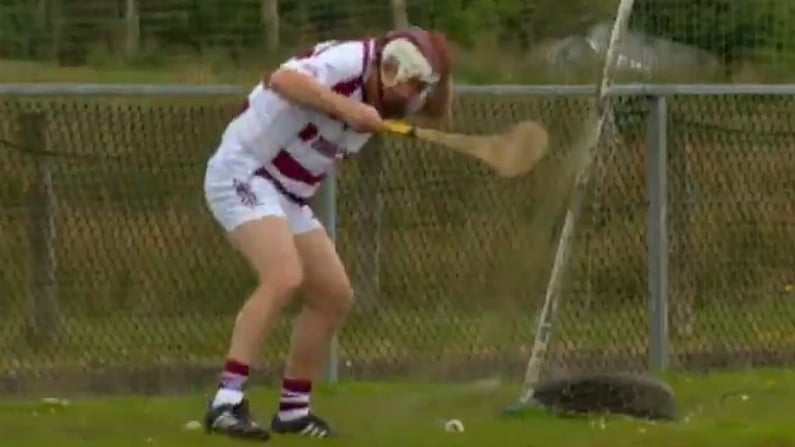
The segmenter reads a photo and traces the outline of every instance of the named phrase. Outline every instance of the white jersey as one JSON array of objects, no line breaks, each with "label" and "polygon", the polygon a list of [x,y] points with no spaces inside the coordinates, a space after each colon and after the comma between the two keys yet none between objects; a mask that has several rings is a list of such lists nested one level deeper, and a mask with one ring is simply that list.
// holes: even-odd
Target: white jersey
[{"label": "white jersey", "polygon": [[[291,102],[260,84],[249,95],[242,113],[229,124],[223,135],[222,144],[211,160],[246,168],[256,175],[268,178],[281,193],[294,201],[304,203],[316,193],[325,177],[337,160],[357,153],[373,135],[356,132],[345,123],[326,114]],[[309,51],[284,63],[282,67],[294,69],[308,75],[337,92],[360,101],[364,100],[363,88],[370,62],[374,56],[374,41],[325,41]]]}]

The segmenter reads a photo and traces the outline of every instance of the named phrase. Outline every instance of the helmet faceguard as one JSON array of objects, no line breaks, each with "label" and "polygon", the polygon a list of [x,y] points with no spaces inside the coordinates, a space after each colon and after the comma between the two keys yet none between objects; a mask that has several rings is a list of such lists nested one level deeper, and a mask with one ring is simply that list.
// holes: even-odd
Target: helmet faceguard
[{"label": "helmet faceguard", "polygon": [[384,86],[389,87],[402,82],[410,81],[419,82],[422,86],[419,93],[406,103],[406,112],[412,114],[425,111],[431,102],[438,103],[440,99],[445,103],[449,102],[447,97],[452,93],[448,89],[451,58],[444,37],[440,34],[426,31],[415,27],[410,29],[390,32],[385,37],[381,52],[381,63],[390,62],[396,66],[396,75],[390,79],[383,79]]}]

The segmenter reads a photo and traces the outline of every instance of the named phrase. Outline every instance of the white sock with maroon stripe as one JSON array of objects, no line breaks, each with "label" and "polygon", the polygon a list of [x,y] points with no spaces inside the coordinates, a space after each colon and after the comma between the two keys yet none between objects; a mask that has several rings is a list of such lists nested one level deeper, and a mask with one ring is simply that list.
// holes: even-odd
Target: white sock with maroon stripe
[{"label": "white sock with maroon stripe", "polygon": [[299,419],[308,415],[310,411],[310,397],[312,389],[312,382],[308,380],[294,379],[284,378],[283,380],[280,400],[279,405],[278,418],[282,421],[287,422]]},{"label": "white sock with maroon stripe", "polygon": [[235,405],[240,403],[244,397],[244,391],[250,372],[250,366],[244,363],[230,359],[226,361],[216,395],[211,406],[216,407],[222,405]]}]

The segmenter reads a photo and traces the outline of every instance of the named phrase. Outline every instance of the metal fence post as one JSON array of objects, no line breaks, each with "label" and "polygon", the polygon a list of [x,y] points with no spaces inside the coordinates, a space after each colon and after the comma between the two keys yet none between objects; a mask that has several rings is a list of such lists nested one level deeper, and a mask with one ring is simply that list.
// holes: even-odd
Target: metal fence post
[{"label": "metal fence post", "polygon": [[663,95],[649,97],[649,108],[646,161],[646,186],[648,205],[647,249],[649,296],[649,367],[655,371],[660,371],[668,368],[668,330],[667,326],[668,284],[667,177],[667,98]]},{"label": "metal fence post", "polygon": [[[58,333],[60,322],[60,309],[56,279],[57,261],[55,251],[55,241],[56,237],[55,220],[56,199],[52,176],[52,159],[46,155],[34,155],[35,173],[28,190],[28,240],[31,257],[30,271],[28,332],[33,341],[44,341],[50,339]],[[47,149],[46,132],[46,116],[41,111],[23,112],[19,117],[20,141],[25,148],[32,151],[43,151]]]},{"label": "metal fence post", "polygon": [[[321,188],[318,192],[317,201],[317,213],[318,219],[322,222],[332,241],[336,244],[336,190],[337,186],[336,181],[336,169],[332,169],[329,173]],[[339,379],[339,343],[336,334],[332,340],[326,372],[326,380],[331,383],[336,383]]]}]

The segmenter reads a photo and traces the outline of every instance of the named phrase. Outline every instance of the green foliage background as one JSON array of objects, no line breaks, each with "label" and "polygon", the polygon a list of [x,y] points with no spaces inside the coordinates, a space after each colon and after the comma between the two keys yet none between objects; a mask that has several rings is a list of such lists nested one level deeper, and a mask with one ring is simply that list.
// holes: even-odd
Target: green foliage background
[{"label": "green foliage background", "polygon": [[[267,64],[299,46],[318,39],[350,37],[379,33],[392,27],[392,12],[389,0],[367,2],[360,0],[280,0],[280,49],[274,52],[264,50],[266,29],[261,18],[261,0],[138,0],[141,49],[133,56],[124,56],[126,0],[5,0],[0,11],[0,58],[37,60],[69,65],[118,63],[149,68],[170,65],[176,55],[192,57],[209,55],[226,65]],[[734,72],[745,63],[752,63],[764,72],[781,75],[790,72],[795,48],[795,4],[787,0],[637,0],[633,15],[633,28],[696,46],[714,53]],[[505,58],[509,54],[519,59],[543,42],[575,34],[584,34],[596,23],[611,19],[617,0],[407,0],[407,12],[411,23],[445,31],[463,52],[497,53]],[[500,67],[492,66],[491,78],[499,78]]]}]

